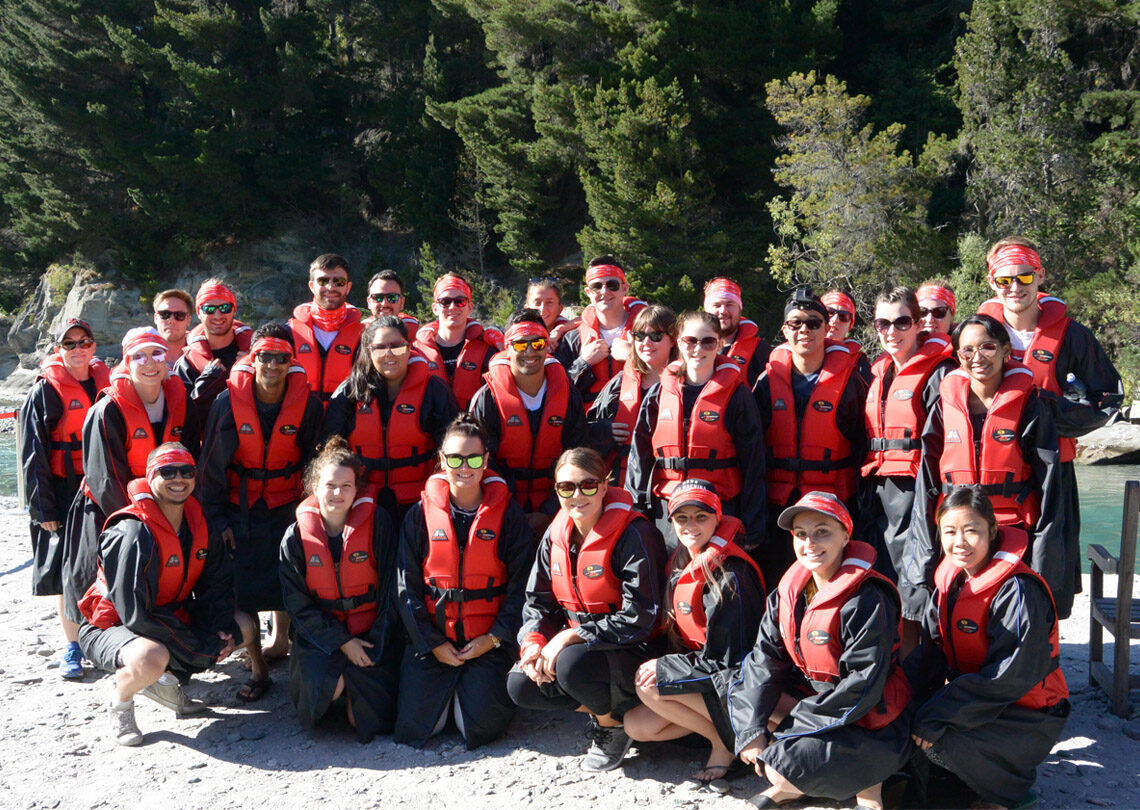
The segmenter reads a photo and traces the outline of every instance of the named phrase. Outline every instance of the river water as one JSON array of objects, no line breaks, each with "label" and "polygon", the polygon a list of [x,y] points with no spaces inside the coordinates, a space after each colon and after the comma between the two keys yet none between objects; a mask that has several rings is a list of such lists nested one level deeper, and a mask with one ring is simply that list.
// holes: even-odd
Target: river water
[{"label": "river water", "polygon": [[[1082,529],[1082,546],[1092,543],[1103,545],[1114,554],[1119,551],[1124,485],[1127,480],[1140,480],[1140,465],[1083,466],[1077,465],[1077,477],[1080,494]],[[18,468],[14,433],[0,433],[0,495],[13,497],[16,493],[16,477]],[[1087,571],[1088,565],[1082,550],[1083,565]]]}]

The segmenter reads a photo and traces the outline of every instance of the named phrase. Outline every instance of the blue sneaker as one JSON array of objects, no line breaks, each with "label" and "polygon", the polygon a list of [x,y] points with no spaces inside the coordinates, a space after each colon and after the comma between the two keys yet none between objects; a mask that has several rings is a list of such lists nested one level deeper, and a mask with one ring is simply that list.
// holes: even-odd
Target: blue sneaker
[{"label": "blue sneaker", "polygon": [[60,662],[59,669],[59,673],[62,678],[70,680],[81,680],[84,676],[84,670],[82,664],[83,654],[77,642],[69,642]]}]

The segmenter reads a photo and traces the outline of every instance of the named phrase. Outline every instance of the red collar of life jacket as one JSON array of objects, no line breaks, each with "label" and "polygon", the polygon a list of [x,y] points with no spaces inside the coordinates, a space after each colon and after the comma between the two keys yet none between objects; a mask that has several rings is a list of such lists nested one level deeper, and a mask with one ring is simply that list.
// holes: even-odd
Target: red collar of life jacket
[{"label": "red collar of life jacket", "polygon": [[[1032,577],[1041,583],[1052,600],[1052,595],[1043,579],[1022,561],[1029,544],[1028,534],[1018,527],[1000,527],[996,543],[998,547],[987,566],[970,578],[946,556],[940,562],[934,576],[943,650],[951,670],[961,674],[976,674],[985,663],[989,648],[988,623],[992,601],[1005,582],[1014,576]],[[1034,710],[1051,706],[1068,697],[1068,689],[1060,667],[1059,631],[1054,603],[1054,617],[1050,630],[1050,643],[1053,668],[1047,676],[1015,703]],[[952,605],[950,596],[958,577],[964,578]]]},{"label": "red collar of life jacket", "polygon": [[713,569],[723,566],[726,559],[732,557],[745,561],[754,569],[762,584],[763,577],[758,566],[735,542],[734,538],[743,532],[743,525],[739,519],[731,516],[724,516],[715,528],[714,535],[697,555],[691,559],[681,573],[673,589],[672,602],[674,622],[679,635],[689,648],[695,650],[703,648],[707,638],[707,617],[704,609],[703,598],[707,587],[706,568]]},{"label": "red collar of life jacket", "polygon": [[[83,385],[72,375],[57,352],[45,358],[41,364],[38,376],[55,391],[61,402],[63,409],[61,417],[49,435],[49,464],[53,477],[75,479],[83,475],[82,440],[82,430],[86,415],[93,403]],[[96,357],[89,362],[88,370],[97,392],[107,387],[110,380],[110,372],[105,363]]]},{"label": "red collar of life jacket", "polygon": [[[186,345],[183,356],[187,357],[191,366],[200,374],[208,363],[215,358],[203,325],[199,324],[189,331],[187,336]],[[233,337],[237,347],[239,356],[248,353],[253,332],[252,328],[240,321],[234,319],[232,327]]]},{"label": "red collar of life jacket", "polygon": [[1002,382],[986,414],[982,428],[980,457],[975,454],[975,437],[969,411],[969,376],[964,370],[956,370],[946,375],[939,388],[943,407],[943,450],[938,462],[944,496],[959,486],[975,486],[991,498],[999,523],[1006,525],[1020,522],[1030,528],[1036,525],[1040,510],[1039,493],[1035,490],[1031,466],[1023,455],[1020,442],[1020,424],[1023,410],[1034,385],[1031,371],[1015,361],[1007,361]]},{"label": "red collar of life jacket", "polygon": [[147,455],[161,443],[180,441],[186,423],[187,407],[187,395],[184,383],[176,377],[168,377],[163,384],[163,392],[165,399],[166,418],[162,438],[155,437],[145,406],[130,379],[125,367],[120,364],[112,371],[107,394],[117,404],[125,422],[127,459],[132,475],[139,477],[145,477]]},{"label": "red collar of life jacket", "polygon": [[949,337],[940,333],[930,333],[914,354],[898,369],[885,391],[884,383],[887,373],[894,367],[892,358],[886,352],[872,365],[872,378],[865,409],[870,445],[868,456],[862,470],[862,476],[877,475],[915,477],[918,471],[921,452],[920,436],[927,416],[924,406],[923,396],[927,383],[935,369],[953,354]]},{"label": "red collar of life jacket", "polygon": [[501,439],[496,454],[498,459],[511,470],[515,479],[515,498],[529,512],[537,512],[553,490],[553,467],[563,449],[562,434],[569,409],[569,378],[561,363],[550,356],[544,360],[545,390],[537,435],[532,434],[528,412],[511,370],[509,358],[505,352],[495,355],[485,376],[500,417]]},{"label": "red collar of life jacket", "polygon": [[[591,365],[595,378],[588,391],[590,398],[596,397],[603,387],[621,369],[621,364],[613,359],[612,355],[608,355],[597,363]],[[583,311],[578,328],[580,336],[580,345],[583,346],[602,337],[601,327],[594,305],[589,305]],[[646,302],[632,296],[624,296],[623,305],[626,315],[620,337],[628,340],[633,321],[638,313],[647,306]]]},{"label": "red collar of life jacket", "polygon": [[482,481],[483,496],[462,549],[451,520],[450,491],[445,475],[437,474],[429,478],[423,490],[422,501],[429,550],[423,564],[425,604],[434,615],[436,627],[453,642],[464,643],[491,630],[496,620],[507,585],[508,569],[497,551],[503,520],[512,495],[501,477],[487,474]]},{"label": "red collar of life jacket", "polygon": [[703,387],[694,404],[686,432],[682,388],[683,361],[673,361],[661,376],[657,422],[652,433],[651,440],[656,462],[653,481],[653,491],[658,497],[667,498],[675,487],[685,478],[696,477],[711,481],[724,503],[739,495],[741,484],[740,466],[735,446],[725,424],[727,407],[735,390],[744,384],[740,367],[730,360],[718,357],[713,375]]},{"label": "red collar of life jacket", "polygon": [[380,601],[378,563],[374,553],[373,531],[375,508],[375,487],[366,487],[350,507],[341,539],[342,546],[339,562],[334,562],[330,549],[327,531],[315,496],[308,496],[298,506],[296,512],[296,529],[304,552],[306,585],[315,603],[345,624],[347,631],[354,636],[364,635],[371,628],[377,615]]},{"label": "red collar of life jacket", "polygon": [[861,460],[853,457],[850,441],[839,429],[836,419],[839,404],[858,359],[845,344],[827,341],[824,360],[802,420],[797,418],[792,383],[792,351],[786,343],[773,349],[766,367],[771,405],[771,422],[765,435],[769,456],[767,475],[769,501],[782,506],[788,502],[796,490],[802,493],[814,490],[827,491],[846,501],[855,494]]},{"label": "red collar of life jacket", "polygon": [[503,349],[504,343],[503,334],[495,327],[484,327],[479,321],[469,320],[465,328],[464,342],[457,359],[453,378],[448,377],[445,362],[436,342],[438,331],[438,321],[433,321],[420,327],[414,345],[429,361],[435,374],[453,390],[460,410],[465,410],[483,382],[481,371],[486,357]]},{"label": "red collar of life jacket", "polygon": [[739,323],[735,337],[724,356],[735,363],[740,367],[742,375],[746,374],[746,370],[762,339],[757,324],[750,319],[742,318]]},{"label": "red collar of life jacket", "polygon": [[344,322],[336,333],[327,350],[323,352],[314,332],[315,325],[309,303],[297,305],[289,322],[296,343],[295,362],[304,368],[309,385],[314,393],[318,394],[323,402],[327,402],[338,386],[349,376],[363,329],[360,311],[350,305]]}]

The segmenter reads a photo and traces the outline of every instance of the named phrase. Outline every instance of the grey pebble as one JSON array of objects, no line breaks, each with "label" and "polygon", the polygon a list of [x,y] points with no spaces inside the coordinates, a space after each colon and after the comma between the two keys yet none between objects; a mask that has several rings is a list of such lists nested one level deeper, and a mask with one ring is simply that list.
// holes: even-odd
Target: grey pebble
[{"label": "grey pebble", "polygon": [[1095,797],[1089,797],[1085,800],[1088,804],[1101,807],[1111,807],[1115,806],[1115,802],[1107,798]]},{"label": "grey pebble", "polygon": [[196,776],[192,777],[187,780],[188,784],[196,784],[201,782],[200,778]]}]

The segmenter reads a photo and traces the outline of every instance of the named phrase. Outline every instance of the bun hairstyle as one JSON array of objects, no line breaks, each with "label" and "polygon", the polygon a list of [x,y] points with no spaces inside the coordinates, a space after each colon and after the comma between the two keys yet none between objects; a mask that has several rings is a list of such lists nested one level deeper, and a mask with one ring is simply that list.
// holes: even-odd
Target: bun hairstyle
[{"label": "bun hairstyle", "polygon": [[468,412],[460,412],[447,426],[440,440],[439,447],[441,451],[444,443],[452,436],[458,436],[464,438],[473,438],[479,440],[485,452],[489,442],[486,430],[482,423]]},{"label": "bun hairstyle", "polygon": [[357,487],[361,486],[364,481],[366,470],[364,463],[350,448],[346,439],[342,436],[334,435],[325,441],[318,449],[317,454],[307,467],[303,481],[304,491],[306,495],[312,494],[317,480],[323,469],[330,465],[338,467],[343,466],[353,470]]}]

